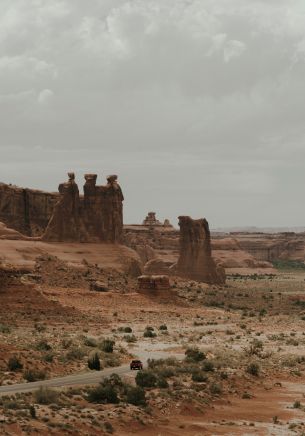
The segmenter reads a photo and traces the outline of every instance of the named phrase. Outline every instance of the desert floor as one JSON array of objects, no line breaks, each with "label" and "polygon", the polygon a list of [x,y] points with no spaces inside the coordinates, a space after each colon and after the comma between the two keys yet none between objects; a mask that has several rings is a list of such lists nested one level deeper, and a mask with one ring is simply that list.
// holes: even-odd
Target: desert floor
[{"label": "desert floor", "polygon": [[[47,280],[37,281],[34,275],[26,275],[2,287],[0,294],[0,383],[2,387],[24,382],[70,375],[87,374],[89,356],[98,351],[102,365],[108,373],[117,372],[127,386],[134,386],[137,372],[128,370],[128,365],[132,357],[140,357],[147,369],[147,359],[155,359],[159,362],[148,369],[160,380],[151,387],[145,387],[146,405],[134,405],[122,400],[117,403],[89,401],[89,394],[93,387],[82,384],[59,388],[50,393],[51,399],[39,399],[34,392],[0,396],[0,435],[51,435],[101,435],[105,434],[132,435],[279,435],[305,434],[305,272],[284,271],[269,275],[230,276],[223,287],[209,286],[173,278],[171,291],[137,293],[135,280],[114,273],[107,292],[94,292],[72,280],[69,286],[69,269],[65,287],[58,286],[56,276],[62,267],[50,265]],[[186,349],[201,351],[204,356],[185,359]],[[102,345],[107,338],[114,342],[113,352],[105,351]],[[15,358],[21,364],[16,368],[8,364]],[[147,326],[151,327],[152,337],[144,337]]]}]

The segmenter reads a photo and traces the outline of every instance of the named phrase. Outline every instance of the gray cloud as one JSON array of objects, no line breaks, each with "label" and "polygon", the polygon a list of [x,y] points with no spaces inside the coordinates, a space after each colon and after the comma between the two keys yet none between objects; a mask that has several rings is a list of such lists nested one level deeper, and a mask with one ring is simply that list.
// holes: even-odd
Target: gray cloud
[{"label": "gray cloud", "polygon": [[3,0],[0,5],[0,99],[1,157],[0,168],[2,181],[53,190],[64,177],[66,170],[74,169],[79,175],[86,171],[98,171],[102,183],[107,173],[118,172],[126,195],[125,222],[138,222],[149,209],[158,210],[161,216],[173,219],[181,213],[207,217],[213,226],[236,225],[304,225],[305,209],[302,200],[304,180],[305,138],[303,117],[305,108],[305,6],[302,0],[199,0],[91,0],[87,2],[80,0]]}]

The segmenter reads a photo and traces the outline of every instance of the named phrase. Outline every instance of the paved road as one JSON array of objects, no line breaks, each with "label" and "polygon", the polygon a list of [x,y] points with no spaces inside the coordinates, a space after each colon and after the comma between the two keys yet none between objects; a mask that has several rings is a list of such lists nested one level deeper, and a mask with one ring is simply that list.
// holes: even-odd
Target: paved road
[{"label": "paved road", "polygon": [[[85,385],[92,385],[97,384],[104,378],[114,373],[115,373],[121,376],[126,374],[135,375],[136,371],[130,371],[130,367],[129,364],[125,364],[118,367],[113,367],[98,371],[92,371],[74,375],[70,375],[46,380],[28,383],[0,386],[0,396],[34,391],[43,386],[53,388],[58,388]],[[157,358],[164,358],[169,356],[169,353],[164,351],[154,351],[153,353],[143,350],[142,350],[137,353],[139,358],[144,362],[144,366],[149,357]],[[179,358],[183,356],[181,353],[170,354],[170,355]]]},{"label": "paved road", "polygon": [[104,378],[114,373],[119,375],[123,375],[130,372],[130,366],[126,364],[119,367],[106,368],[106,369],[99,371],[92,371],[80,374],[61,377],[40,381],[28,383],[17,384],[4,386],[0,386],[0,396],[19,393],[33,391],[38,389],[42,386],[55,388],[58,387],[66,387],[71,386],[97,384]]}]

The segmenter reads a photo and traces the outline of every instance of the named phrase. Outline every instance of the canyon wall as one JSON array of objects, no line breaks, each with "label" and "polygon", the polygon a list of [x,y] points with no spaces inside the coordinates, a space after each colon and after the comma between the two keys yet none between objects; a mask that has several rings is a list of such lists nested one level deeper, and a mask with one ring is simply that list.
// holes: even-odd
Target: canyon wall
[{"label": "canyon wall", "polygon": [[18,187],[1,183],[0,186],[0,221],[4,223],[9,227],[18,231],[25,235],[32,236],[38,236],[43,233],[51,217],[55,205],[59,197],[57,193],[49,193],[37,190],[25,189]]}]

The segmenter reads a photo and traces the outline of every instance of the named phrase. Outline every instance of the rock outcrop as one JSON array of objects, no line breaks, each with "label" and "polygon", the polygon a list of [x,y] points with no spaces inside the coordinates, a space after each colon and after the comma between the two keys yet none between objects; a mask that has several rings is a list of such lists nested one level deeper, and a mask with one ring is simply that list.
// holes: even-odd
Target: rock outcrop
[{"label": "rock outcrop", "polygon": [[169,278],[167,275],[143,275],[139,277],[138,278],[138,289],[141,290],[168,290],[170,289],[170,285]]},{"label": "rock outcrop", "polygon": [[31,236],[40,236],[44,231],[52,215],[54,207],[58,199],[59,195],[56,193],[49,193],[37,190],[25,189],[16,186],[0,183],[0,221],[7,225],[8,227],[18,231],[24,235]]},{"label": "rock outcrop", "polygon": [[117,175],[107,177],[107,186],[96,186],[97,175],[93,174],[85,174],[84,197],[80,197],[78,187],[75,181],[75,177],[74,173],[68,173],[69,181],[59,185],[59,192],[60,196],[48,225],[42,239],[46,241],[71,242],[100,242],[121,243],[123,236],[123,202],[124,198],[120,187],[117,181]]},{"label": "rock outcrop", "polygon": [[179,216],[180,236],[180,253],[177,265],[177,274],[183,277],[200,281],[212,284],[223,284],[225,281],[225,273],[223,268],[219,264],[218,267],[212,257],[211,240],[209,226],[206,219],[202,219],[194,220],[190,217],[186,216]]}]

